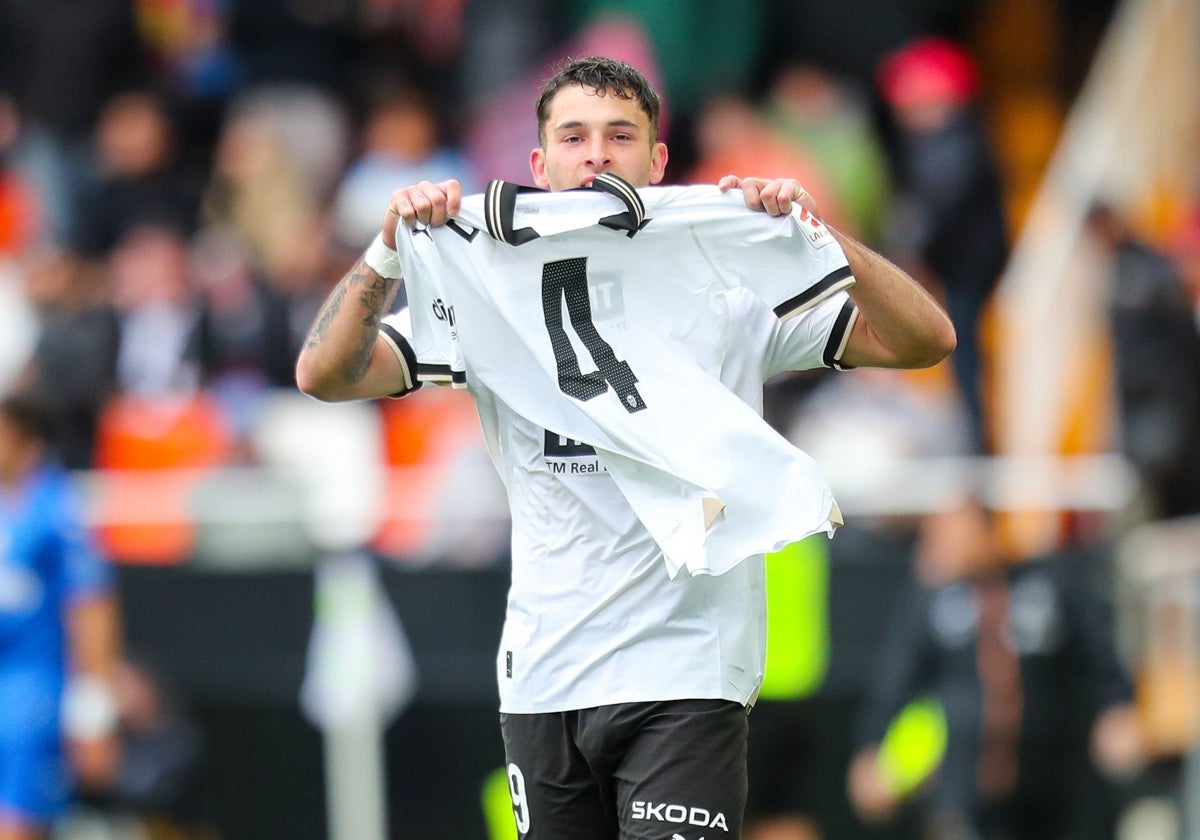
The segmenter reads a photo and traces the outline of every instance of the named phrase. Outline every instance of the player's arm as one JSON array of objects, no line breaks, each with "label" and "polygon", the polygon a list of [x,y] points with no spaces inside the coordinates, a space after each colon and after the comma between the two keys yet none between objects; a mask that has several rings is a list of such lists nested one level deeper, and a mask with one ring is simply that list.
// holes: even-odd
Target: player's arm
[{"label": "player's arm", "polygon": [[[846,234],[826,225],[833,237],[843,249],[856,282],[848,291],[859,311],[841,360],[842,365],[857,367],[917,368],[932,366],[950,354],[956,345],[955,330],[948,316],[931,295],[905,272],[880,255]],[[793,203],[799,203],[819,218],[815,200],[795,179],[740,178],[732,175],[721,179],[717,185],[723,190],[741,187],[748,207],[775,215],[790,213]]]},{"label": "player's arm", "polygon": [[122,637],[117,598],[105,592],[78,596],[71,601],[65,615],[69,660],[68,667],[69,677],[63,705],[63,721],[70,759],[83,784],[98,789],[110,784],[116,775],[120,747],[117,739],[118,709],[114,684]]},{"label": "player's arm", "polygon": [[381,322],[392,306],[402,277],[396,252],[395,232],[399,221],[414,227],[417,223],[437,225],[458,212],[462,187],[456,179],[435,184],[429,181],[394,191],[385,212],[381,232],[356,265],[339,282],[324,303],[309,332],[296,364],[296,381],[301,391],[324,401],[362,400],[392,395],[406,390],[404,367],[380,331]]}]

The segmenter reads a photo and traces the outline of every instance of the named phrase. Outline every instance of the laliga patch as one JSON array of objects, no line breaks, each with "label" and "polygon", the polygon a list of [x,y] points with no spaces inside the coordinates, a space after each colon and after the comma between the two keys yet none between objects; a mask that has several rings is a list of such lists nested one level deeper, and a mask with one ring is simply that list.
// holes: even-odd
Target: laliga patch
[{"label": "laliga patch", "polygon": [[820,249],[834,241],[832,236],[824,224],[806,208],[798,205],[791,214],[791,218],[797,229],[808,241],[814,249]]}]

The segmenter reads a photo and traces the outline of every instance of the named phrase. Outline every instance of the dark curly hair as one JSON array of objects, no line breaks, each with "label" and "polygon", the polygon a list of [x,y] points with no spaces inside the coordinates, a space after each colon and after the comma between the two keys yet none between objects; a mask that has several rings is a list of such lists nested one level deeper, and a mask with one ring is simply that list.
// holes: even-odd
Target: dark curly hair
[{"label": "dark curly hair", "polygon": [[561,89],[570,85],[576,85],[605,94],[612,94],[622,99],[636,100],[641,109],[649,118],[651,130],[651,142],[656,142],[659,130],[660,98],[644,75],[628,63],[603,57],[592,56],[570,60],[565,64],[546,81],[536,101],[536,113],[538,124],[539,141],[544,148],[546,140],[545,130],[550,102]]}]

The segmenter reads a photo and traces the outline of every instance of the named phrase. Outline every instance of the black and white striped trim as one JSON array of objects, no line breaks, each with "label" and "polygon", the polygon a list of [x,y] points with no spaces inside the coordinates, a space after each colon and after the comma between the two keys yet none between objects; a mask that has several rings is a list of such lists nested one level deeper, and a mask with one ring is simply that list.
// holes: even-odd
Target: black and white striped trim
[{"label": "black and white striped trim", "polygon": [[422,383],[416,379],[417,362],[415,353],[407,339],[397,330],[389,324],[383,323],[380,327],[380,333],[391,349],[400,363],[403,375],[404,383],[403,389],[388,396],[395,398],[404,396],[420,388]]},{"label": "black and white striped trim", "polygon": [[519,193],[537,191],[537,189],[499,180],[492,180],[488,185],[484,194],[484,219],[489,234],[498,241],[517,246],[540,237],[536,230],[528,228],[513,229],[516,198]]},{"label": "black and white striped trim", "polygon": [[626,181],[613,173],[600,173],[592,182],[592,188],[601,190],[617,197],[624,203],[631,218],[633,231],[639,230],[645,220],[646,210],[644,203],[634,187]]},{"label": "black and white striped trim", "polygon": [[814,307],[834,294],[853,285],[855,281],[848,265],[835,270],[799,294],[774,308],[776,316],[785,321]]},{"label": "black and white striped trim", "polygon": [[855,323],[860,312],[853,300],[847,299],[836,318],[824,350],[822,362],[825,366],[837,370],[853,370],[853,366],[841,364],[841,359],[845,351]]},{"label": "black and white striped trim", "polygon": [[454,388],[466,388],[466,372],[453,370],[449,364],[419,363],[417,367],[417,376],[420,382],[441,385],[449,385]]}]

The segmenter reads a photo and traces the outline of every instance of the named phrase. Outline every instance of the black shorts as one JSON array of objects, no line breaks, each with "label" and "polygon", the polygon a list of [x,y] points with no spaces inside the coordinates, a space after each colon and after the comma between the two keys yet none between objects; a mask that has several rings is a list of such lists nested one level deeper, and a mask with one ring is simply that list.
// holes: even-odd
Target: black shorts
[{"label": "black shorts", "polygon": [[619,704],[569,712],[536,714],[500,714],[510,788],[519,835],[525,840],[740,840],[747,790],[746,759],[748,722],[745,707],[725,700],[680,700]]}]

